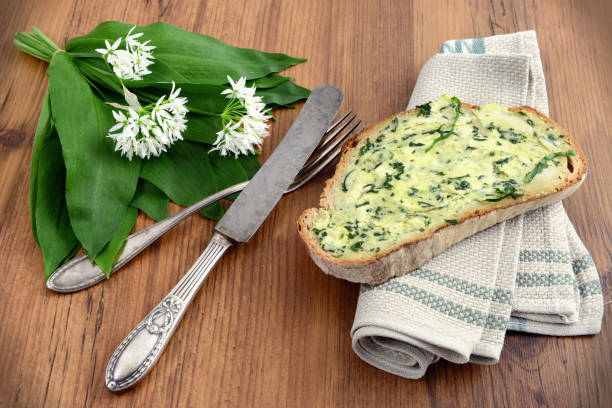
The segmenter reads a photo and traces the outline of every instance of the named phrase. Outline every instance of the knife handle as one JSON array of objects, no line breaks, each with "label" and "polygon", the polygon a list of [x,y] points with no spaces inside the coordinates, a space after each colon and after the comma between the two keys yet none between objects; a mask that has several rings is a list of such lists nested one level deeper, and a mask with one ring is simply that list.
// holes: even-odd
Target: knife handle
[{"label": "knife handle", "polygon": [[[222,190],[205,198],[180,212],[135,233],[127,237],[124,248],[110,272],[112,274],[121,268],[137,255],[163,235],[186,218],[205,207],[219,200],[242,190],[249,182],[245,181]],[[72,293],[92,286],[106,279],[105,273],[84,254],[73,259],[56,270],[49,278],[46,283],[48,289],[61,293]]]},{"label": "knife handle", "polygon": [[105,381],[108,388],[115,392],[127,389],[143,378],[150,370],[157,361],[170,339],[195,295],[219,260],[233,245],[229,240],[220,234],[215,232],[208,246],[191,268],[170,292],[130,333],[117,348],[111,357],[106,370]]}]

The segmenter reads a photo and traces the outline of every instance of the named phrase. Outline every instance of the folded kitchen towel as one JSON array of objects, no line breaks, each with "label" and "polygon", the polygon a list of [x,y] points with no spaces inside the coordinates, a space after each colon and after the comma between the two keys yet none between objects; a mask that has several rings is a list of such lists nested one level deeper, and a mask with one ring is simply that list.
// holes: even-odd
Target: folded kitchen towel
[{"label": "folded kitchen towel", "polygon": [[[591,258],[568,218],[560,202],[496,225],[453,246],[414,271],[374,287],[362,285],[351,335],[355,352],[365,361],[383,370],[408,378],[421,378],[428,366],[441,358],[457,363],[474,362],[492,365],[499,360],[506,330],[512,330],[560,336],[593,334],[600,332],[603,313],[603,298],[598,274]],[[546,114],[548,109],[545,81],[535,32],[529,31],[478,39],[446,41],[439,52],[423,66],[407,108],[433,100],[443,94],[453,95],[465,102],[479,105],[491,102],[509,106],[529,105]]]}]

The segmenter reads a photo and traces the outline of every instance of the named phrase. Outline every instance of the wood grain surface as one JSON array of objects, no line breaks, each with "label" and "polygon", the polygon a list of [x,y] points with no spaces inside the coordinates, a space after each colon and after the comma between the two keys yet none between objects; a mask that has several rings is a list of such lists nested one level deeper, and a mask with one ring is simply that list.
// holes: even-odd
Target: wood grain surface
[{"label": "wood grain surface", "polygon": [[[609,1],[356,1],[298,0],[294,1],[104,0],[3,0],[0,16],[0,235],[0,406],[36,407],[255,406],[307,406],[312,407],[355,406],[497,406],[612,407],[612,270],[612,127],[607,116],[612,110],[612,54],[611,7]],[[132,390],[116,396],[104,387],[104,369],[115,347],[154,305],[167,293],[202,252],[211,235],[214,223],[198,216],[190,218],[153,245],[112,278],[88,290],[70,295],[51,294],[44,286],[41,254],[31,235],[27,203],[30,157],[37,118],[47,85],[46,64],[17,51],[12,44],[12,35],[35,25],[61,46],[70,38],[90,31],[102,20],[120,20],[144,25],[160,20],[216,37],[233,45],[308,57],[309,61],[285,72],[309,88],[328,82],[344,89],[346,109],[352,109],[368,124],[404,109],[422,64],[448,39],[480,37],[529,29],[537,30],[547,82],[551,116],[576,135],[589,161],[589,176],[582,188],[564,205],[595,261],[602,279],[607,310],[601,335],[565,338],[508,333],[500,362],[493,366],[434,363],[423,380],[408,380],[380,371],[360,360],[353,352],[349,335],[359,286],[326,276],[317,269],[298,240],[295,221],[303,209],[316,205],[323,183],[321,179],[282,199],[253,239],[224,258],[196,298],[168,348],[151,374]],[[264,161],[299,112],[281,110],[264,147]],[[136,226],[137,230],[153,222],[142,214]]]}]

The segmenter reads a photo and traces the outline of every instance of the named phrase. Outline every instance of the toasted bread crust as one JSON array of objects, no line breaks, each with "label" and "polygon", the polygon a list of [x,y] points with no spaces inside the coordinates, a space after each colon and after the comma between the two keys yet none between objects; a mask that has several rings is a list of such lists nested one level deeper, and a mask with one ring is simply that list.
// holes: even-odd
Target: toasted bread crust
[{"label": "toasted bread crust", "polygon": [[[318,211],[315,207],[304,211],[298,220],[298,231],[308,250],[312,259],[325,273],[354,282],[368,283],[372,285],[381,283],[393,277],[402,275],[413,270],[454,244],[478,232],[518,215],[561,200],[572,194],[585,179],[587,170],[585,157],[574,137],[554,121],[538,111],[527,106],[508,109],[512,111],[528,111],[554,127],[566,135],[566,140],[576,152],[575,156],[567,157],[570,174],[559,188],[549,193],[524,199],[517,203],[509,200],[504,200],[494,203],[489,203],[482,208],[465,214],[458,218],[458,223],[454,225],[444,225],[434,230],[427,231],[377,254],[365,256],[361,259],[344,259],[334,257],[320,246],[317,236],[308,228],[312,216]],[[333,205],[332,188],[337,182],[345,167],[350,165],[354,156],[358,152],[355,148],[362,140],[375,134],[395,117],[402,119],[416,110],[411,110],[390,116],[375,124],[371,125],[344,144],[341,158],[332,177],[327,180],[320,201],[320,207],[330,209]],[[462,103],[462,109],[474,109],[479,106]]]}]

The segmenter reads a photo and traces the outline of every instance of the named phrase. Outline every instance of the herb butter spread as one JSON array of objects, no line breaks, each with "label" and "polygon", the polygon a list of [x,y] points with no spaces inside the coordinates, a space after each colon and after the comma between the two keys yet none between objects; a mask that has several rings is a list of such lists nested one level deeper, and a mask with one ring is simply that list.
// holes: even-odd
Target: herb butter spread
[{"label": "herb butter spread", "polygon": [[355,259],[384,251],[399,243],[446,225],[460,222],[462,216],[482,208],[483,204],[517,200],[528,194],[537,196],[542,187],[561,181],[569,174],[567,157],[575,154],[565,136],[530,111],[510,111],[505,107],[491,104],[472,109],[463,108],[459,99],[445,95],[434,101],[418,106],[415,112],[400,119],[396,116],[376,135],[360,141],[331,191],[333,206],[328,209],[320,209],[312,219],[310,228],[316,234],[322,248],[338,258]]}]

